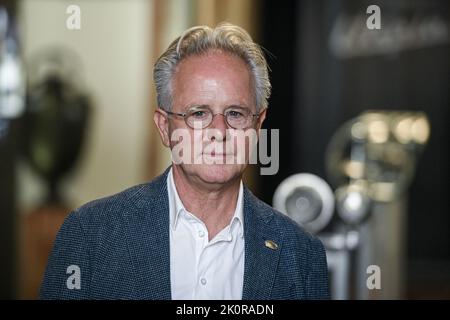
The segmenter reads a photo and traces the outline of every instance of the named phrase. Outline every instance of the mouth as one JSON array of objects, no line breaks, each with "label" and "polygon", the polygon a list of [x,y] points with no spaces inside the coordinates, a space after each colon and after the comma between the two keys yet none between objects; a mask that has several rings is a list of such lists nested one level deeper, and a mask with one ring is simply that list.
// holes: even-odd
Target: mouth
[{"label": "mouth", "polygon": [[223,157],[227,156],[231,156],[231,154],[222,153],[218,153],[213,152],[209,153],[203,153],[203,155],[212,156]]}]

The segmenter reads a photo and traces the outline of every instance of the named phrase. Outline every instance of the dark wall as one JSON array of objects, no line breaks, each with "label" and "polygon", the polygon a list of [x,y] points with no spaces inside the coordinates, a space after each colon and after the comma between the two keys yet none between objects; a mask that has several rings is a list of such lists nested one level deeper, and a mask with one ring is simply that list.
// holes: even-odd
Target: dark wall
[{"label": "dark wall", "polygon": [[297,17],[295,8],[297,7],[298,1],[294,0],[290,0],[279,2],[267,0],[269,1],[262,1],[261,12],[261,44],[266,50],[266,57],[271,68],[270,77],[272,84],[272,93],[269,102],[269,107],[266,119],[263,127],[280,129],[280,147],[279,172],[275,175],[261,176],[261,181],[262,186],[259,196],[263,198],[267,203],[272,203],[272,199],[275,188],[282,180],[292,174],[298,168],[293,160],[294,150],[293,148],[292,133],[296,128],[291,116],[294,110],[294,91],[296,85],[294,81],[296,63],[295,54],[296,54],[294,49],[297,37],[295,25]]}]

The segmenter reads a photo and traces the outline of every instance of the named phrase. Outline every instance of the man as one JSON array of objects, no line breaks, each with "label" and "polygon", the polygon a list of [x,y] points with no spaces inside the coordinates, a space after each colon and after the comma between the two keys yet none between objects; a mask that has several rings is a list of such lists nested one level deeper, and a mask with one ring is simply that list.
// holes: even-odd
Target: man
[{"label": "man", "polygon": [[41,298],[48,299],[317,299],[329,298],[325,252],[321,243],[289,219],[255,197],[240,181],[250,156],[255,137],[238,133],[259,132],[266,115],[267,100],[270,94],[270,85],[266,61],[259,47],[242,28],[229,24],[221,24],[214,29],[207,27],[195,27],[188,30],[171,44],[155,64],[154,73],[159,108],[155,111],[154,120],[164,145],[172,150],[173,164],[160,176],[149,183],[133,187],[116,195],[86,204],[69,215],[58,234],[48,265],[41,290]]}]

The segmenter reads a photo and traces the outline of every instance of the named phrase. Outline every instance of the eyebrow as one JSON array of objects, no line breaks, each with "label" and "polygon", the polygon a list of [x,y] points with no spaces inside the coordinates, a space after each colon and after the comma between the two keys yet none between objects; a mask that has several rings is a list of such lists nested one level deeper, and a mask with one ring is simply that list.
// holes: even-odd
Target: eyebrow
[{"label": "eyebrow", "polygon": [[[202,104],[191,104],[193,105],[188,105],[185,109],[186,111],[195,108],[199,108],[199,109],[203,108],[207,108],[212,110],[213,109],[210,105]],[[231,104],[233,105],[229,105],[223,110],[226,110],[231,108],[246,109],[250,109],[248,110],[252,109],[248,107],[244,105],[244,106],[237,104]]]},{"label": "eyebrow", "polygon": [[195,108],[212,108],[208,105],[202,104],[191,104],[193,105],[188,105],[185,110],[187,110]]},{"label": "eyebrow", "polygon": [[231,105],[226,108],[227,109],[232,108],[245,109],[249,109],[250,111],[250,108],[246,106],[236,105]]}]

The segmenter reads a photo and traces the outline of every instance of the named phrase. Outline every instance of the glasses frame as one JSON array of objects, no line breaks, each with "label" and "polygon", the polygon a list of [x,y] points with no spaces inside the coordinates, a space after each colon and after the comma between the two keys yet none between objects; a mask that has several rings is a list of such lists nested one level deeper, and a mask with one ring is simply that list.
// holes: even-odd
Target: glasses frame
[{"label": "glasses frame", "polygon": [[[225,119],[227,126],[236,130],[244,130],[249,128],[250,126],[243,128],[237,128],[231,125],[230,124],[225,114],[228,109],[225,109],[224,113],[213,113],[211,109],[207,108],[211,113],[212,115],[211,122],[207,125],[201,128],[201,129],[205,129],[210,126],[213,121],[215,116],[218,115],[222,115]],[[166,110],[162,109],[169,115],[173,115],[183,117],[184,121],[185,121],[186,125],[192,129],[197,129],[188,124],[190,123],[187,122],[188,112],[180,113],[173,112]],[[259,118],[261,114],[264,110],[262,110],[262,111],[256,114],[250,113],[252,117],[252,124],[255,118]]]}]

